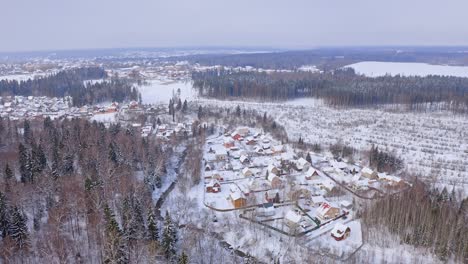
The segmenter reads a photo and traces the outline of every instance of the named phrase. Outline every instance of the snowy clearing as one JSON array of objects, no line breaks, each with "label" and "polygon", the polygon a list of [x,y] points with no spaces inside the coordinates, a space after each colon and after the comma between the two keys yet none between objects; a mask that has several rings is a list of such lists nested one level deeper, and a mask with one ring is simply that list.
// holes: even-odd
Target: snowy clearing
[{"label": "snowy clearing", "polygon": [[438,65],[433,65],[425,63],[414,63],[392,62],[385,62],[366,61],[344,66],[346,67],[353,68],[357,73],[365,75],[371,77],[376,77],[383,76],[388,74],[393,76],[397,75],[410,76],[420,76],[437,75],[461,77],[468,77],[468,67],[460,66]]},{"label": "snowy clearing", "polygon": [[197,95],[196,91],[192,87],[191,83],[177,82],[163,82],[156,80],[150,80],[148,85],[142,85],[138,86],[138,90],[140,91],[142,99],[142,104],[165,104],[177,94],[180,88],[180,93],[179,98],[184,99],[190,100],[196,97]]}]

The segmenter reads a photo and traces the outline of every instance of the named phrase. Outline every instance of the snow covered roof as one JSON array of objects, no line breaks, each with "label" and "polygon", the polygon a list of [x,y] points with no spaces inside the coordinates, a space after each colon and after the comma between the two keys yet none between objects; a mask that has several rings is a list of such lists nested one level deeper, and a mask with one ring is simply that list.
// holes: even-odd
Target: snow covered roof
[{"label": "snow covered roof", "polygon": [[238,192],[234,192],[230,194],[230,198],[233,200],[237,200],[243,198],[244,198],[244,196],[241,192],[237,191]]},{"label": "snow covered roof", "polygon": [[344,200],[340,202],[340,205],[343,207],[348,207],[352,205],[352,203],[350,201]]},{"label": "snow covered roof", "polygon": [[296,163],[298,165],[303,167],[305,165],[310,164],[307,160],[301,157],[301,158],[298,159]]},{"label": "snow covered roof", "polygon": [[317,170],[313,169],[315,168],[310,167],[308,171],[306,172],[306,176],[310,177],[314,175],[314,174],[318,174]]},{"label": "snow covered roof", "polygon": [[211,179],[207,184],[206,186],[209,187],[214,187],[216,185],[220,185],[219,181],[215,179]]},{"label": "snow covered roof", "polygon": [[349,227],[341,223],[337,223],[331,232],[334,237],[339,237],[343,236],[343,235]]},{"label": "snow covered roof", "polygon": [[245,175],[249,173],[253,173],[252,172],[248,167],[244,167],[246,168],[242,169],[242,173]]},{"label": "snow covered roof", "polygon": [[248,157],[244,155],[241,155],[239,159],[241,163],[242,161],[242,163],[245,162],[248,158]]},{"label": "snow covered roof", "polygon": [[273,151],[280,152],[280,151],[284,151],[284,145],[277,145],[272,147]]},{"label": "snow covered roof", "polygon": [[332,163],[331,164],[334,168],[343,169],[347,168],[348,165],[344,162],[339,162],[334,160],[330,162]]},{"label": "snow covered roof", "polygon": [[361,173],[369,174],[373,174],[371,173],[375,172],[371,169],[367,167],[364,167],[361,171]]},{"label": "snow covered roof", "polygon": [[290,210],[286,213],[285,218],[285,219],[293,223],[299,223],[302,217],[302,216],[298,214],[294,211],[292,210]]},{"label": "snow covered roof", "polygon": [[278,168],[272,164],[269,164],[267,168],[268,172],[271,173],[274,171],[272,170],[278,170]]},{"label": "snow covered roof", "polygon": [[311,199],[314,204],[322,203],[326,203],[327,202],[325,198],[324,197],[320,195],[321,196],[312,196]]}]

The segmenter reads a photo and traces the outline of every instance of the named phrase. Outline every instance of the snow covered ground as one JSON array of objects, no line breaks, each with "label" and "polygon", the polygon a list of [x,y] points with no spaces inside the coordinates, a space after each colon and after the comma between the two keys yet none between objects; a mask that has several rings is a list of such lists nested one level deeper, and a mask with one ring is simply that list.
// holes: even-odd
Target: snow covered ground
[{"label": "snow covered ground", "polygon": [[355,69],[356,73],[367,75],[365,76],[374,77],[383,76],[387,74],[394,76],[394,75],[415,76],[442,75],[449,76],[464,77],[468,77],[468,67],[460,66],[437,65],[433,65],[425,63],[417,63],[395,62],[385,62],[366,61],[344,66]]},{"label": "snow covered ground", "polygon": [[260,113],[267,112],[269,116],[274,117],[280,125],[285,126],[288,135],[292,140],[296,140],[301,136],[307,142],[321,144],[324,149],[340,141],[359,150],[369,150],[373,143],[381,149],[394,152],[404,160],[408,172],[420,175],[439,186],[455,186],[460,190],[464,190],[464,195],[468,195],[468,119],[464,116],[446,112],[419,113],[415,112],[394,112],[372,109],[337,109],[325,106],[319,100],[309,99],[294,101],[285,104],[277,103],[260,103],[240,101],[222,101],[203,99],[198,99],[199,104],[233,108],[239,105],[243,108],[256,110]]},{"label": "snow covered ground", "polygon": [[140,92],[142,97],[142,104],[167,104],[172,97],[173,99],[173,95],[177,94],[180,88],[180,97],[182,101],[186,99],[191,100],[197,96],[196,91],[192,87],[191,83],[186,83],[177,81],[171,82],[162,82],[158,80],[150,80],[148,85],[142,85],[137,87]]}]

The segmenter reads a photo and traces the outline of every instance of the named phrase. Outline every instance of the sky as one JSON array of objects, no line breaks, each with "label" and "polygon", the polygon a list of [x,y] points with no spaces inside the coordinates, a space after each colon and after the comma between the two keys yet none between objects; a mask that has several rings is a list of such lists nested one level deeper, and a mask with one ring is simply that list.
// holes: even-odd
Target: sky
[{"label": "sky", "polygon": [[247,47],[298,48],[312,48],[322,46],[332,46],[453,45],[468,45],[468,21],[465,14],[468,9],[468,1],[463,0],[266,0],[67,0],[0,0],[0,52],[19,51],[144,47],[240,46]]}]

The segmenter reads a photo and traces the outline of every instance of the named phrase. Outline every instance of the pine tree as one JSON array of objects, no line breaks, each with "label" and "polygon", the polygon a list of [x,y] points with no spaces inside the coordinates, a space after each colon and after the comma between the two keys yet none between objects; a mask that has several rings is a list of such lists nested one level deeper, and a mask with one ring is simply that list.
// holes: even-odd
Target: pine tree
[{"label": "pine tree", "polygon": [[159,230],[155,217],[153,210],[150,210],[148,214],[147,220],[148,226],[147,238],[151,241],[153,241],[155,242],[159,240]]},{"label": "pine tree", "polygon": [[170,216],[168,212],[166,212],[166,216],[164,220],[164,226],[162,238],[162,247],[166,258],[169,259],[173,258],[175,256],[176,252],[177,235],[175,227]]},{"label": "pine tree", "polygon": [[20,210],[16,205],[13,209],[11,217],[9,232],[9,234],[15,242],[17,248],[20,249],[26,249],[29,245],[29,235],[26,223],[27,223],[27,219],[26,215],[22,212]]},{"label": "pine tree", "polygon": [[179,264],[187,264],[189,263],[188,256],[184,253],[186,252],[182,252],[182,253],[179,258],[178,263]]},{"label": "pine tree", "polygon": [[239,117],[241,116],[241,109],[239,105],[237,105],[236,110],[236,116]]},{"label": "pine tree", "polygon": [[199,120],[203,117],[203,111],[202,106],[199,106],[198,111],[198,112],[197,116]]},{"label": "pine tree", "polygon": [[21,143],[20,143],[18,147],[20,170],[21,178],[21,182],[26,183],[26,182],[30,182],[32,179],[30,156],[25,146]]},{"label": "pine tree", "polygon": [[0,233],[3,239],[4,238],[5,238],[8,233],[9,229],[8,208],[6,198],[4,194],[0,192]]},{"label": "pine tree", "polygon": [[32,140],[32,134],[29,121],[26,119],[24,122],[24,126],[23,135],[24,141],[29,144]]},{"label": "pine tree", "polygon": [[188,109],[188,105],[187,100],[184,100],[183,107],[182,108],[182,112],[185,113],[186,113],[187,109]]},{"label": "pine tree", "polygon": [[8,162],[5,167],[4,174],[5,180],[8,181],[13,178],[14,174],[13,176],[13,172],[9,166]]},{"label": "pine tree", "polygon": [[310,163],[312,163],[312,160],[309,152],[308,151],[306,158],[306,160]]}]

